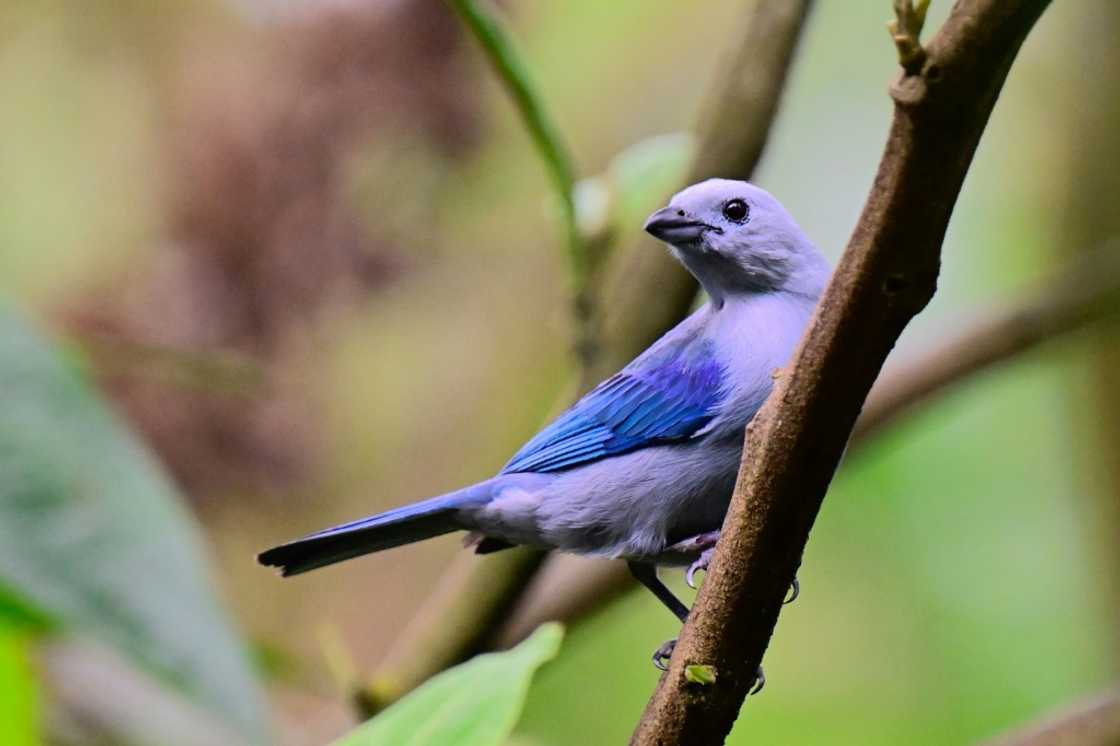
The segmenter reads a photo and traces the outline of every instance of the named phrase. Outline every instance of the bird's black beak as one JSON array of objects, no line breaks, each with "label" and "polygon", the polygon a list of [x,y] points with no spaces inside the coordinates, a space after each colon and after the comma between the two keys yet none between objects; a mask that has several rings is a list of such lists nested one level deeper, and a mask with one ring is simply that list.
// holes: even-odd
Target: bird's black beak
[{"label": "bird's black beak", "polygon": [[707,224],[694,219],[685,211],[669,206],[652,213],[644,225],[644,230],[660,240],[672,244],[687,244],[697,242],[703,233],[711,228]]}]

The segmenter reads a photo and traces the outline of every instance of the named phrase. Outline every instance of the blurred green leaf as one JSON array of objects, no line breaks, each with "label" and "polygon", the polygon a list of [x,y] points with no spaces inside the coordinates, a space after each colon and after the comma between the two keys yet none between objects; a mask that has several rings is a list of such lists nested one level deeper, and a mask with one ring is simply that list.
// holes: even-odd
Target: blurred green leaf
[{"label": "blurred green leaf", "polygon": [[0,721],[3,725],[5,746],[37,746],[40,742],[38,728],[38,688],[27,657],[28,637],[7,627],[0,621]]},{"label": "blurred green leaf", "polygon": [[510,651],[481,655],[437,676],[390,708],[337,742],[334,746],[498,746],[509,736],[521,713],[532,677],[538,668],[557,654],[563,634],[560,624],[545,624],[529,638]]},{"label": "blurred green leaf", "polygon": [[53,620],[44,611],[29,603],[19,594],[0,583],[0,632],[9,629],[24,631],[44,632],[54,628]]},{"label": "blurred green leaf", "polygon": [[680,187],[695,149],[695,138],[688,133],[670,133],[647,138],[623,150],[612,159],[604,173],[580,180],[573,188],[573,198],[579,230],[586,240],[594,240],[641,226],[650,212],[663,204],[670,193]]},{"label": "blurred green leaf", "polygon": [[682,132],[659,135],[645,139],[625,149],[613,158],[608,168],[607,176],[614,198],[613,219],[618,226],[641,226],[651,210],[662,205],[669,194],[680,188],[695,149],[695,139],[691,134]]},{"label": "blurred green leaf", "polygon": [[219,605],[206,572],[200,538],[193,521],[156,462],[58,352],[29,329],[11,309],[0,305],[0,458],[0,579],[61,626],[108,641],[130,659],[257,741],[266,740],[263,699],[246,654]]}]

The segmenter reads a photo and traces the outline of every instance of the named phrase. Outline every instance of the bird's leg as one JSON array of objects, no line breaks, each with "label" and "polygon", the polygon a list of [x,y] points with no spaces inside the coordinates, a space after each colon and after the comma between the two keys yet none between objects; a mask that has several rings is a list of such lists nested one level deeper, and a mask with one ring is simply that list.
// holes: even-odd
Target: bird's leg
[{"label": "bird's leg", "polygon": [[[684,623],[690,611],[658,577],[655,565],[632,562],[627,563],[631,573],[637,580],[654,594],[658,599]],[[667,664],[677,644],[677,639],[673,638],[665,642],[655,650],[652,659],[655,666],[663,671],[667,670]],[[754,695],[761,691],[766,681],[763,669],[760,665],[756,672],[755,679],[748,693]],[[712,532],[717,538],[719,532]],[[694,537],[691,541],[702,537]]]},{"label": "bird's leg", "polygon": [[[687,618],[689,610],[658,577],[655,565],[635,562],[627,562],[631,574],[644,586],[649,590],[683,623]],[[672,639],[660,646],[653,654],[653,661],[655,666],[662,670],[666,670],[668,660],[671,656],[676,643],[676,639]]]},{"label": "bird's leg", "polygon": [[689,610],[658,577],[655,565],[629,561],[628,566],[631,573],[639,582],[653,593],[682,623],[686,620]]}]

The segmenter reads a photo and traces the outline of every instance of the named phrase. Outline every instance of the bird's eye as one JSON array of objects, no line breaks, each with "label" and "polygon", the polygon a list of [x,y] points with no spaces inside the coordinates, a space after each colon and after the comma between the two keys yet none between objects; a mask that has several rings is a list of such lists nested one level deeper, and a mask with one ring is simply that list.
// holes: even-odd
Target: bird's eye
[{"label": "bird's eye", "polygon": [[746,202],[741,199],[732,199],[725,204],[722,211],[725,218],[731,221],[739,223],[744,222],[749,214],[749,208]]}]

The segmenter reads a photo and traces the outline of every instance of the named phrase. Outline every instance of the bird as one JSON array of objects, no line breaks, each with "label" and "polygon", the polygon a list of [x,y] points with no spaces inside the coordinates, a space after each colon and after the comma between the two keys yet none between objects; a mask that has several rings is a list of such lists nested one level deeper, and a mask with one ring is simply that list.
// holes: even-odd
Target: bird
[{"label": "bird", "polygon": [[[650,591],[683,623],[690,609],[658,578],[658,566],[687,566],[686,581],[693,588],[695,574],[708,568],[730,500],[743,453],[746,426],[770,394],[776,372],[788,363],[831,274],[832,268],[776,197],[756,185],[740,180],[709,179],[683,189],[643,224],[699,282],[707,301],[623,368],[595,387],[527,442],[495,476],[461,489],[317,532],[260,553],[258,560],[288,576],[456,531],[468,531],[468,542],[480,555],[521,545],[624,560],[635,578]],[[654,663],[663,670],[676,642],[671,639],[654,653]]]}]

